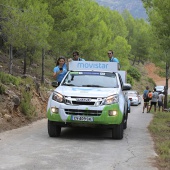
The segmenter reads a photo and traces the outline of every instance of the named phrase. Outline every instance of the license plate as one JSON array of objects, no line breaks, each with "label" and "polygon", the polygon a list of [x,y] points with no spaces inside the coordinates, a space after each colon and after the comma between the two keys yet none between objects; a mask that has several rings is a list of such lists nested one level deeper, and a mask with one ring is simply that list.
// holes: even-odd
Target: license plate
[{"label": "license plate", "polygon": [[83,116],[71,116],[71,120],[76,121],[80,121],[89,122],[93,122],[93,117]]}]

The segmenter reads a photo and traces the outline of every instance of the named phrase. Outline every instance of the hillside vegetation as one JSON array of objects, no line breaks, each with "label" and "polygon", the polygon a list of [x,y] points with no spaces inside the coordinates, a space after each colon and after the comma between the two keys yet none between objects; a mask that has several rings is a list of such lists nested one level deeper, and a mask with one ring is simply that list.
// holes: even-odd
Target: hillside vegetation
[{"label": "hillside vegetation", "polygon": [[101,5],[106,6],[104,7],[109,7],[110,9],[119,11],[121,14],[124,10],[128,10],[131,13],[134,18],[142,18],[147,19],[147,16],[145,8],[144,9],[143,4],[141,0],[125,0],[127,1],[123,0],[96,0],[96,2],[97,2]]}]

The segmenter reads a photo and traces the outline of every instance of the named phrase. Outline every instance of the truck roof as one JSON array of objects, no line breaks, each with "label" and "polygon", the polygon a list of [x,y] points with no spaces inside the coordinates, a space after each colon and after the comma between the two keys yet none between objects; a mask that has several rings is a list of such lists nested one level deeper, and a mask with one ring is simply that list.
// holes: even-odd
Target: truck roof
[{"label": "truck roof", "polygon": [[109,62],[93,61],[72,61],[70,62],[69,63],[69,70],[80,71],[98,71],[113,72],[118,72],[118,63],[114,62]]},{"label": "truck roof", "polygon": [[69,63],[69,70],[72,71],[91,71],[108,72],[116,72],[120,74],[122,78],[122,80],[125,84],[126,82],[126,71],[120,70],[118,70],[118,63],[116,62],[110,62],[94,61],[72,61],[70,62]]}]

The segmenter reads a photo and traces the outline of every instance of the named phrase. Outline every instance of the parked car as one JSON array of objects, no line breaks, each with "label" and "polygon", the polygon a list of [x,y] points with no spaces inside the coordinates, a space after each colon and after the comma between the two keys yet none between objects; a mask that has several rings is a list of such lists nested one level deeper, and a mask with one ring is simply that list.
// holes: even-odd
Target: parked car
[{"label": "parked car", "polygon": [[130,90],[125,92],[127,94],[129,101],[130,99],[130,104],[132,105],[136,105],[136,106],[140,104],[141,104],[141,96],[138,94],[140,93],[135,90]]},{"label": "parked car", "polygon": [[160,93],[161,92],[165,93],[164,92],[165,90],[165,86],[159,85],[161,86],[155,86],[156,92]]}]

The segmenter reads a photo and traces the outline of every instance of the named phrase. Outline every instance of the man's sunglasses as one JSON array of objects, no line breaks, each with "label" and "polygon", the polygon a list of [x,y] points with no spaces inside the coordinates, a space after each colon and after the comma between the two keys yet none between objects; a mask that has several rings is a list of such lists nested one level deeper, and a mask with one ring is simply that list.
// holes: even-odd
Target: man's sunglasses
[{"label": "man's sunglasses", "polygon": [[111,54],[113,53],[109,53],[107,54]]}]

